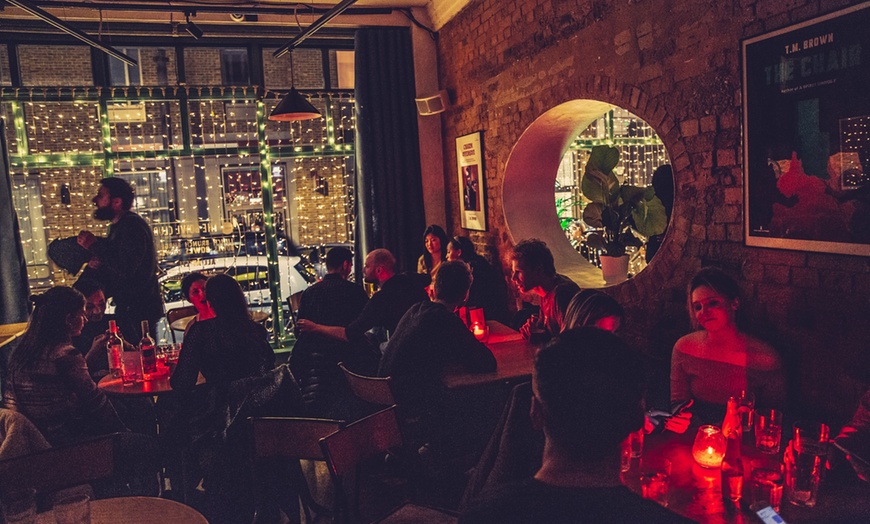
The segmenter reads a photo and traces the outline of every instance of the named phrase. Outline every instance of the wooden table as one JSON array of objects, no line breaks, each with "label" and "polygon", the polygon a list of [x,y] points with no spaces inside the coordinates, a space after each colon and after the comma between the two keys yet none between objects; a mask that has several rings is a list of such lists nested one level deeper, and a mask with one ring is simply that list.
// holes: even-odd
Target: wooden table
[{"label": "wooden table", "polygon": [[0,325],[0,347],[2,347],[16,339],[23,334],[27,327],[27,322],[20,323],[4,324]]},{"label": "wooden table", "polygon": [[[91,519],[92,524],[152,524],[158,522],[162,524],[209,524],[204,516],[189,506],[170,500],[152,497],[119,497],[114,498],[95,500],[90,503]],[[52,511],[46,511],[37,515],[36,524],[54,524],[55,519]]]},{"label": "wooden table", "polygon": [[451,370],[446,373],[443,380],[448,389],[471,387],[503,382],[519,382],[531,378],[535,353],[538,347],[523,339],[520,333],[496,321],[486,321],[490,331],[486,344],[492,352],[497,362],[497,368],[495,372],[489,373],[471,373],[459,370]]},{"label": "wooden table", "polygon": [[[678,513],[699,522],[717,524],[721,523],[756,524],[761,521],[747,508],[751,501],[749,480],[753,461],[762,462],[768,467],[781,463],[782,455],[764,455],[755,450],[752,432],[744,436],[743,457],[745,474],[742,507],[738,508],[722,500],[720,469],[704,469],[692,459],[691,448],[697,429],[692,426],[684,435],[678,435],[667,432],[656,435],[647,435],[644,444],[643,457],[650,459],[666,458],[671,461],[671,476],[668,507]],[[870,522],[870,484],[859,481],[854,476],[848,480],[829,475],[821,485],[817,506],[813,508],[803,508],[792,505],[784,495],[779,513],[786,522]],[[633,491],[640,493],[640,472],[643,466],[643,458],[633,460],[631,469],[623,475],[623,481]],[[788,440],[784,434],[783,448]]]},{"label": "wooden table", "polygon": [[99,389],[110,395],[118,396],[137,397],[149,397],[158,396],[172,391],[170,383],[170,376],[168,373],[156,379],[142,381],[128,386],[124,386],[121,378],[116,378],[109,375],[102,378],[98,384]]},{"label": "wooden table", "polygon": [[[183,317],[174,321],[170,325],[170,329],[177,331],[185,331],[188,325],[197,315],[190,315],[192,316]],[[251,311],[251,319],[258,323],[262,323],[270,317],[270,314],[262,311]]]}]

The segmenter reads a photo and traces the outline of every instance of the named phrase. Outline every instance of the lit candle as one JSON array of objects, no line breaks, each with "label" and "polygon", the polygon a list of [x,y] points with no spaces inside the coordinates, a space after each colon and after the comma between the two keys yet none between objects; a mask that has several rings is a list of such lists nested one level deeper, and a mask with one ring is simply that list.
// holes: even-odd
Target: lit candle
[{"label": "lit candle", "polygon": [[472,332],[477,340],[482,340],[485,338],[485,328],[478,323],[474,323],[472,326]]},{"label": "lit candle", "polygon": [[706,425],[699,428],[693,446],[693,457],[697,463],[703,467],[710,468],[717,468],[721,467],[727,443],[726,439],[722,434],[720,428],[710,425]]}]

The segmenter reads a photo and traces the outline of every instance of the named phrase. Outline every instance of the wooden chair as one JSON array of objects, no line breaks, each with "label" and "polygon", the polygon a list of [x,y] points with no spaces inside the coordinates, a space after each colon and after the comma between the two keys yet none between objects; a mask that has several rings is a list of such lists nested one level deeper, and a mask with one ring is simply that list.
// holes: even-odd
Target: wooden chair
[{"label": "wooden chair", "polygon": [[374,404],[384,406],[391,406],[396,404],[392,390],[390,377],[370,377],[356,374],[348,370],[343,363],[339,363],[338,365],[344,374],[350,388],[354,395],[364,401]]},{"label": "wooden chair", "polygon": [[[357,421],[338,431],[321,439],[320,443],[336,488],[336,511],[339,522],[359,521],[359,481],[355,482],[354,493],[353,518],[347,504],[346,487],[346,480],[351,478],[358,479],[357,470],[361,462],[372,457],[385,455],[389,451],[401,448],[402,440],[396,415],[396,407],[392,406]],[[389,523],[406,522],[449,523],[456,522],[455,516],[443,511],[410,503],[406,503],[378,522]]]},{"label": "wooden chair", "polygon": [[34,488],[39,495],[92,482],[112,476],[115,464],[113,437],[109,435],[63,447],[49,449],[35,453],[18,457],[0,462],[0,495],[27,488]]},{"label": "wooden chair", "polygon": [[194,305],[181,307],[171,309],[166,312],[166,321],[173,340],[173,343],[176,342],[175,330],[171,326],[172,323],[179,319],[195,315],[198,313]]},{"label": "wooden chair", "polygon": [[[316,503],[311,495],[308,483],[298,465],[298,460],[325,461],[326,459],[319,444],[320,439],[339,430],[344,426],[344,422],[336,420],[286,417],[254,417],[249,419],[251,424],[255,466],[263,462],[273,462],[277,458],[286,458],[296,461],[295,465],[291,466],[292,484],[298,491],[299,499],[306,518],[305,522],[310,522],[312,509],[317,514],[331,515],[329,511]],[[259,502],[255,519],[261,510]]]}]

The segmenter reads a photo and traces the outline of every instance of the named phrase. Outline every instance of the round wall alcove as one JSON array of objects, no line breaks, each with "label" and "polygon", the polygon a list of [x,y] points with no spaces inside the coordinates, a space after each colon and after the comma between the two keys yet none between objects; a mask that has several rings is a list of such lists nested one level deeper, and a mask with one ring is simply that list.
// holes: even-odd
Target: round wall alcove
[{"label": "round wall alcove", "polygon": [[[623,182],[641,186],[648,186],[654,167],[668,163],[666,140],[659,138],[652,126],[636,107],[632,107],[631,113],[621,108],[621,101],[607,102],[586,97],[562,103],[544,112],[527,127],[512,149],[505,167],[502,194],[505,221],[513,243],[530,238],[537,238],[546,242],[553,254],[558,272],[569,277],[582,288],[594,288],[606,286],[601,269],[590,260],[597,262],[597,255],[574,235],[574,240],[569,240],[568,222],[584,228],[585,224],[579,220],[578,211],[589,201],[580,194],[578,173],[582,168],[580,156],[576,154],[571,161],[571,152],[590,144],[602,144],[620,146],[619,138],[614,139],[613,111],[633,117],[634,138],[623,140],[623,144],[644,144],[643,140],[657,144],[658,162],[640,162],[641,171],[646,170],[645,174],[638,178],[623,166],[629,149],[638,147],[622,147],[618,178]],[[644,251],[633,253],[633,269],[628,272],[634,281],[645,272]],[[565,189],[566,173],[569,180],[573,177],[575,187],[562,195],[572,194],[573,206],[562,205],[567,200],[564,196],[560,198],[558,191]],[[637,126],[644,126],[652,136],[646,139],[637,138]],[[603,133],[601,122],[609,119],[611,131]],[[657,265],[664,256],[663,252],[652,259]],[[638,159],[632,161],[637,172]]]}]

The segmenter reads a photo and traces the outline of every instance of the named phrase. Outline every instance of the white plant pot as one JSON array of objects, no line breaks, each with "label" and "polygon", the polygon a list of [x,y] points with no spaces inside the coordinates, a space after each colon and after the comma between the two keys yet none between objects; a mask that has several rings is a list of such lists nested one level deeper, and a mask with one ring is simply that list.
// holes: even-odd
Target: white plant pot
[{"label": "white plant pot", "polygon": [[612,285],[620,283],[628,279],[629,256],[625,255],[618,257],[603,255],[600,258],[602,273],[604,280],[607,285]]}]

